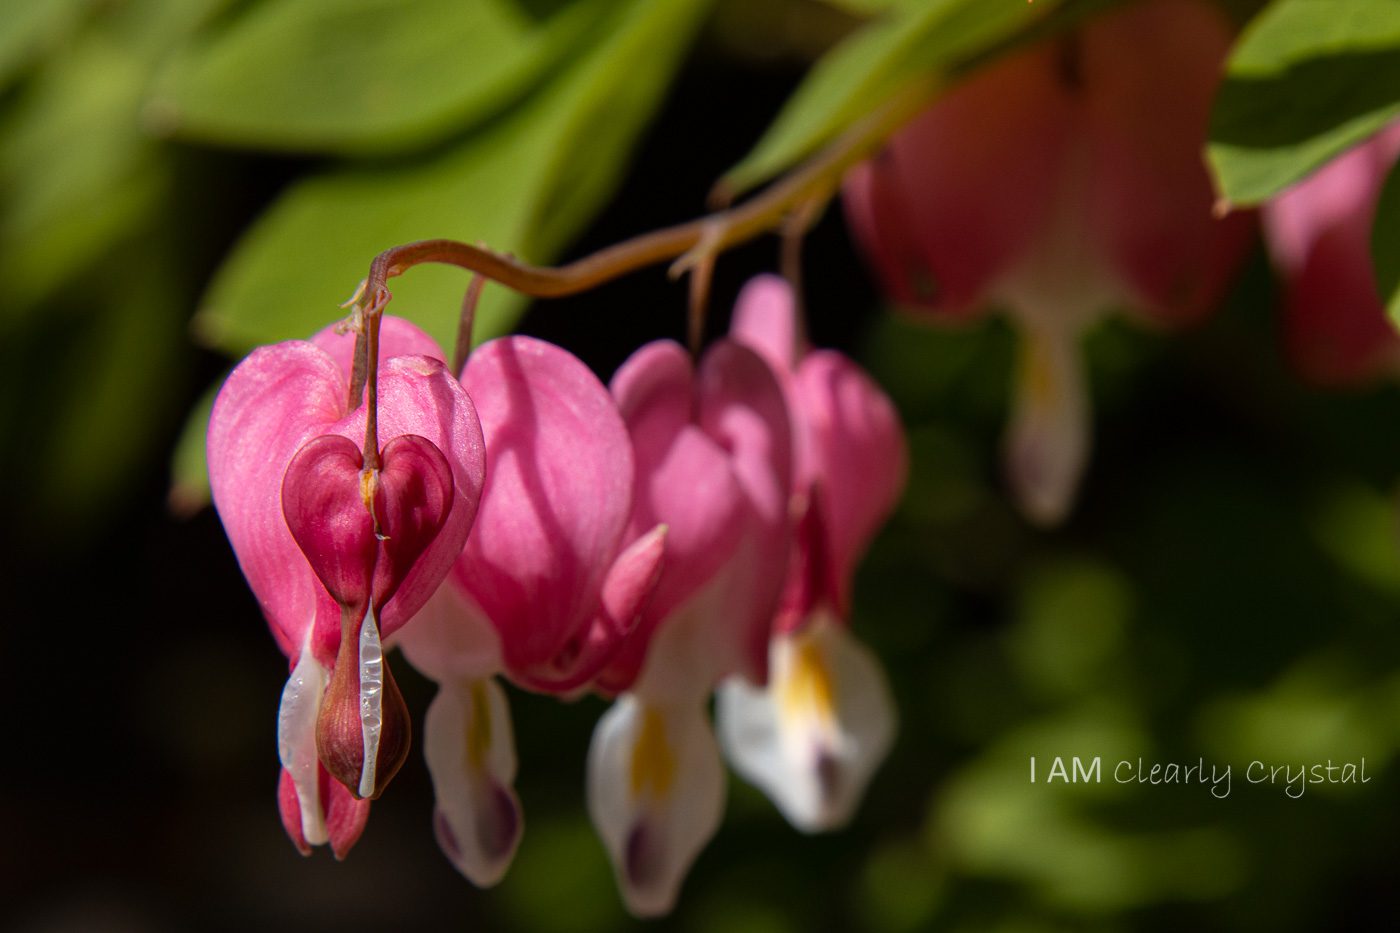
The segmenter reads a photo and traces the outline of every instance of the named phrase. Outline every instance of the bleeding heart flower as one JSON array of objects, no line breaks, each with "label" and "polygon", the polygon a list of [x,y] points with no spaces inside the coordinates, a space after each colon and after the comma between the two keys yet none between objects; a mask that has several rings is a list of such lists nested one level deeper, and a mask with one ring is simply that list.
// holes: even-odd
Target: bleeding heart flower
[{"label": "bleeding heart flower", "polygon": [[618,371],[611,386],[636,451],[637,497],[632,520],[633,533],[660,523],[668,529],[665,568],[636,630],[598,680],[601,688],[623,694],[598,724],[588,756],[589,812],[611,855],[626,904],[635,915],[652,916],[669,912],[693,859],[717,829],[723,806],[723,771],[704,705],[719,679],[738,673],[761,682],[766,675],[768,625],[779,597],[790,536],[787,511],[792,465],[791,432],[781,388],[763,361],[752,351],[725,340],[708,350],[696,372],[683,348],[666,340],[642,347]]},{"label": "bleeding heart flower", "polygon": [[579,360],[561,348],[533,338],[518,336],[488,342],[470,354],[461,382],[477,403],[487,440],[488,475],[476,529],[455,565],[452,580],[499,635],[503,668],[519,685],[542,692],[575,693],[586,687],[609,660],[632,628],[655,580],[661,558],[660,533],[653,526],[628,534],[633,500],[633,453],[626,429],[607,390]]},{"label": "bleeding heart flower", "polygon": [[494,885],[505,875],[523,833],[523,819],[519,800],[513,786],[518,767],[507,697],[494,676],[501,671],[501,643],[494,629],[455,584],[443,585],[397,641],[412,665],[439,686],[424,721],[423,749],[435,792],[434,833],[443,852],[464,877],[482,888]]},{"label": "bleeding heart flower", "polygon": [[1247,247],[1252,219],[1238,213],[1219,220],[1212,216],[1213,193],[1201,157],[1212,100],[1231,35],[1221,12],[1200,0],[1145,0],[1088,21],[1078,31],[1007,56],[973,75],[895,136],[879,156],[850,172],[843,192],[851,228],[894,299],[951,320],[965,320],[989,306],[1004,305],[1022,334],[1014,406],[1006,441],[1008,477],[1025,513],[1039,523],[1056,523],[1068,512],[1088,454],[1090,421],[1080,350],[1080,337],[1106,310],[1126,309],[1162,325],[1198,320],[1216,304]]},{"label": "bleeding heart flower", "polygon": [[347,853],[364,826],[369,799],[380,793],[407,753],[409,719],[382,653],[381,638],[391,636],[419,610],[446,575],[472,525],[483,481],[484,455],[480,426],[472,402],[440,362],[435,344],[405,321],[387,317],[381,324],[378,411],[380,469],[363,470],[364,406],[347,406],[353,337],[325,330],[310,341],[291,341],[255,351],[233,371],[215,401],[207,442],[213,500],[248,581],[292,669],[279,712],[279,750],[283,768],[278,794],[284,825],[301,850],[330,841],[338,857]]},{"label": "bleeding heart flower", "polygon": [[528,689],[574,696],[586,689],[633,629],[656,583],[668,534],[663,526],[631,527],[634,475],[632,444],[611,395],[583,363],[563,349],[533,338],[516,336],[485,343],[470,355],[461,380],[477,404],[487,445],[487,477],[474,529],[449,579],[399,642],[412,663],[440,685],[426,722],[426,755],[437,798],[435,825],[441,847],[459,870],[477,885],[492,885],[503,875],[518,844],[523,824],[513,785],[516,763],[505,695],[491,678],[500,671]]},{"label": "bleeding heart flower", "polygon": [[896,715],[879,662],[848,632],[853,571],[875,532],[892,510],[904,485],[907,460],[902,429],[892,403],[874,382],[848,358],[831,350],[809,350],[801,339],[792,289],[780,277],[764,276],[749,282],[739,296],[731,329],[732,338],[759,351],[780,379],[791,411],[797,453],[792,508],[797,524],[784,595],[772,625],[769,684],[760,687],[732,678],[719,691],[717,714],[721,744],[735,769],[766,792],[795,826],[811,833],[846,823],[892,741]]},{"label": "bleeding heart flower", "polygon": [[1387,315],[1376,285],[1370,242],[1377,202],[1387,174],[1400,156],[1400,123],[1396,123],[1329,163],[1265,204],[1261,213],[1266,242],[1287,289],[1285,331],[1287,351],[1304,377],[1320,385],[1345,386],[1400,372],[1400,334]]}]

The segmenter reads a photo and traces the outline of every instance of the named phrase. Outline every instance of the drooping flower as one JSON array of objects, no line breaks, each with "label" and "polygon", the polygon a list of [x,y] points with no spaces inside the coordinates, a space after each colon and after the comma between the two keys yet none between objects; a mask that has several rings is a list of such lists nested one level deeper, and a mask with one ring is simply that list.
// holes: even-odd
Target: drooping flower
[{"label": "drooping flower", "polygon": [[1014,399],[1005,452],[1009,480],[1027,516],[1046,524],[1061,520],[1070,507],[1089,449],[1090,421],[1080,348],[1081,335],[1107,311],[1121,308],[1166,326],[1194,322],[1217,304],[1248,244],[1252,219],[1242,214],[1213,218],[1213,193],[1201,158],[1210,106],[1231,35],[1221,12],[1200,0],[1144,0],[1092,19],[1075,32],[1007,56],[975,74],[898,133],[880,155],[849,173],[843,195],[850,224],[889,293],[899,302],[951,321],[965,321],[990,306],[1004,305],[1021,335]]},{"label": "drooping flower", "polygon": [[500,672],[527,689],[572,696],[585,690],[633,628],[659,574],[667,533],[654,525],[630,530],[634,474],[632,444],[611,395],[581,361],[559,347],[530,337],[514,336],[485,343],[469,356],[461,381],[476,403],[487,445],[487,475],[475,526],[448,580],[399,642],[412,664],[440,684],[425,723],[425,752],[436,793],[435,827],[441,847],[461,873],[480,886],[496,883],[509,865],[524,826],[513,785],[516,761],[505,694],[492,678]]},{"label": "drooping flower", "polygon": [[471,400],[443,366],[433,341],[406,321],[386,317],[381,326],[378,409],[379,470],[364,470],[365,407],[347,405],[353,337],[327,329],[309,341],[291,341],[256,350],[234,370],[216,398],[207,439],[212,498],[246,577],[292,670],[279,709],[279,805],[288,833],[301,851],[328,842],[342,858],[362,831],[370,799],[379,794],[407,753],[409,721],[380,645],[412,617],[442,581],[471,529],[483,480],[484,460],[481,429]]},{"label": "drooping flower", "polygon": [[1284,330],[1287,351],[1303,377],[1323,386],[1345,386],[1400,372],[1400,334],[1387,315],[1377,287],[1370,245],[1371,230],[1382,185],[1400,154],[1400,123],[1396,123],[1329,163],[1266,203],[1261,210],[1262,227],[1274,262],[1282,276],[1286,287]]},{"label": "drooping flower", "polygon": [[891,401],[855,363],[833,350],[810,350],[802,339],[792,289],[780,277],[764,276],[749,282],[739,296],[731,329],[732,338],[760,352],[779,377],[791,412],[796,452],[791,510],[796,526],[784,595],[772,625],[769,681],[763,688],[733,678],[720,689],[716,715],[721,743],[735,769],[769,795],[793,825],[808,832],[835,828],[848,820],[893,739],[895,714],[879,661],[848,631],[854,570],[871,538],[893,508],[903,488],[907,460],[902,429]]},{"label": "drooping flower", "polygon": [[622,694],[597,725],[588,756],[589,813],[609,852],[625,902],[636,916],[655,916],[670,911],[689,866],[718,827],[724,800],[723,767],[706,712],[707,699],[721,678],[738,674],[761,684],[765,676],[768,625],[780,593],[790,534],[787,513],[791,472],[791,431],[781,390],[773,374],[755,352],[726,340],[710,348],[696,368],[677,344],[662,340],[639,349],[618,371],[611,386],[636,451],[637,497],[632,520],[633,534],[660,522],[668,528],[665,569],[634,633],[599,679],[600,688]]}]

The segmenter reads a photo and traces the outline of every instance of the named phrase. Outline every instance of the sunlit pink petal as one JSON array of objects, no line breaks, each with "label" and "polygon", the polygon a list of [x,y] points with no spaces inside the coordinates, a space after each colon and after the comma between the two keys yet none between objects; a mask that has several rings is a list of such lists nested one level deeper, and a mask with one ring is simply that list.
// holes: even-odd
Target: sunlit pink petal
[{"label": "sunlit pink petal", "polygon": [[731,339],[759,353],[780,376],[794,372],[808,349],[797,314],[792,288],[783,278],[772,274],[755,276],[745,284],[738,295],[729,332]]},{"label": "sunlit pink petal", "polygon": [[[780,386],[765,363],[754,352],[725,341],[711,348],[695,374],[684,351],[676,344],[660,341],[640,349],[619,371],[612,385],[636,447],[638,482],[634,529],[662,523],[667,527],[666,560],[657,589],[643,614],[641,624],[601,679],[603,687],[616,691],[629,687],[641,671],[659,627],[680,624],[697,628],[687,673],[703,692],[725,674],[740,672],[760,680],[764,673],[767,626],[778,596],[788,545],[787,506],[792,465],[790,428]],[[687,606],[709,588],[703,610]]]},{"label": "sunlit pink petal", "polygon": [[629,685],[639,671],[656,626],[717,573],[731,559],[745,526],[745,502],[727,453],[693,423],[693,376],[688,354],[676,344],[662,340],[641,348],[620,368],[613,381],[613,391],[632,438],[636,460],[638,484],[632,524],[634,531],[664,523],[667,528],[667,563],[636,633],[629,638],[601,681],[606,688],[619,691]]},{"label": "sunlit pink petal", "polygon": [[454,579],[501,635],[503,661],[508,672],[523,683],[554,684],[568,673],[570,655],[580,651],[599,613],[603,582],[620,548],[632,504],[633,456],[626,430],[607,390],[579,360],[560,348],[529,337],[509,337],[483,344],[470,356],[461,380],[477,403],[487,441],[487,483],[476,525],[454,570]]},{"label": "sunlit pink petal", "polygon": [[855,363],[834,351],[820,350],[807,355],[796,374],[795,383],[807,452],[815,479],[811,494],[820,504],[838,611],[845,616],[848,609],[851,577],[870,540],[893,509],[904,486],[907,464],[902,425],[888,397]]},{"label": "sunlit pink petal", "polygon": [[330,357],[307,342],[292,341],[256,350],[233,371],[215,401],[207,440],[212,497],[243,572],[285,654],[295,659],[308,629],[319,620],[314,646],[323,665],[331,665],[339,635],[339,608],[320,585],[287,528],[280,502],[283,475],[294,454],[311,438],[325,433],[345,416],[346,379]]},{"label": "sunlit pink petal", "polygon": [[[1172,325],[1199,318],[1218,302],[1248,248],[1253,218],[1239,212],[1218,220],[1202,155],[1209,110],[1231,36],[1221,12],[1202,0],[1143,0],[1088,18],[1079,27],[991,61],[895,135],[884,152],[850,174],[843,193],[853,232],[891,296],[956,318],[995,305],[1006,309],[1030,344],[1077,342],[1105,311],[1122,310]],[[1022,507],[1037,522],[1056,521],[1068,511],[1087,455],[1090,420],[1082,373],[1057,373],[1058,398],[1018,395],[1018,413],[1006,436],[1007,471]]]}]

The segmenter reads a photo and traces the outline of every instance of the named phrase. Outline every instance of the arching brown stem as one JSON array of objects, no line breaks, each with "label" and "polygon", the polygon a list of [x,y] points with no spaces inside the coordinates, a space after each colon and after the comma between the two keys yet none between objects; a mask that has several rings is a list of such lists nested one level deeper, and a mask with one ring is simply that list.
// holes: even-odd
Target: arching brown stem
[{"label": "arching brown stem", "polygon": [[[558,267],[535,266],[480,246],[444,239],[417,241],[388,249],[373,259],[368,276],[357,294],[356,307],[363,320],[360,341],[392,297],[386,281],[419,264],[434,263],[461,267],[523,294],[539,297],[560,297],[581,292],[650,265],[673,260],[669,274],[675,277],[712,262],[719,253],[765,232],[781,228],[794,210],[811,210],[810,204],[829,201],[845,171],[866,157],[892,133],[931,99],[938,87],[933,77],[912,81],[879,108],[837,137],[828,147],[748,201],[682,224],[639,235]],[[364,378],[373,379],[378,355],[369,353]],[[361,375],[357,373],[349,397],[358,400]]]}]

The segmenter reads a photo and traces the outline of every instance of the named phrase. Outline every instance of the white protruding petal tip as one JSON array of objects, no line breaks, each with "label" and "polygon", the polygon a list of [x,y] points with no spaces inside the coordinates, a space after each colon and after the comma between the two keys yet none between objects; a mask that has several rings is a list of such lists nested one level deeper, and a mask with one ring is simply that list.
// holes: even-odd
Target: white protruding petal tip
[{"label": "white protruding petal tip", "polygon": [[735,678],[720,686],[717,703],[718,732],[727,758],[740,775],[764,791],[793,826],[807,833],[835,829],[850,820],[872,776],[892,744],[895,727],[894,707],[884,675],[873,655],[840,624],[820,618],[799,634],[774,637],[770,650],[771,664],[770,684],[761,690]]},{"label": "white protruding petal tip", "polygon": [[425,756],[434,785],[436,804],[433,820],[435,835],[444,853],[467,879],[482,888],[494,885],[505,875],[524,830],[520,804],[513,787],[517,764],[506,694],[492,677],[483,678],[443,683],[425,718]]},{"label": "white protruding petal tip", "polygon": [[718,828],[724,803],[723,771],[717,747],[701,702],[655,706],[631,694],[623,694],[597,725],[589,751],[587,796],[590,816],[611,857],[620,890],[631,914],[640,917],[663,916],[673,908],[685,876],[696,857]]},{"label": "white protruding petal tip", "polygon": [[329,840],[319,788],[319,763],[316,740],[316,727],[321,701],[329,676],[328,672],[315,658],[310,648],[310,632],[283,691],[278,714],[278,735],[279,759],[295,785],[304,841],[311,846],[324,844]]},{"label": "white protruding petal tip", "polygon": [[1088,398],[1079,345],[1080,337],[1077,326],[1049,327],[1039,324],[1024,324],[1021,329],[1021,343],[1014,390],[1013,408],[1005,442],[1005,460],[1008,481],[1025,516],[1041,526],[1052,526],[1064,520],[1072,506],[1088,456],[1091,429]]}]

